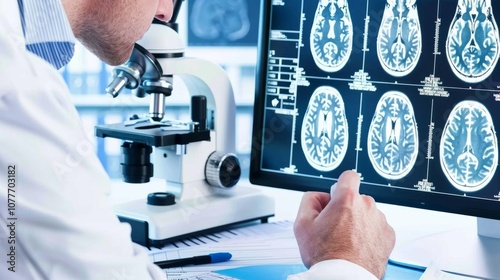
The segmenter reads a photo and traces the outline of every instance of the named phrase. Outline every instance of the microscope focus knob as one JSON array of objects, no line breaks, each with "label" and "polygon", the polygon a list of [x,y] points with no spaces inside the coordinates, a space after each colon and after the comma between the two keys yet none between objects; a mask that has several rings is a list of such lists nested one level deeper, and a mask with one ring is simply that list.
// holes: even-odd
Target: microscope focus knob
[{"label": "microscope focus knob", "polygon": [[239,181],[241,174],[241,170],[239,161],[235,154],[229,153],[213,152],[209,157],[206,164],[205,171],[205,175],[206,179],[211,186],[215,187],[224,188],[224,189],[233,187]]}]

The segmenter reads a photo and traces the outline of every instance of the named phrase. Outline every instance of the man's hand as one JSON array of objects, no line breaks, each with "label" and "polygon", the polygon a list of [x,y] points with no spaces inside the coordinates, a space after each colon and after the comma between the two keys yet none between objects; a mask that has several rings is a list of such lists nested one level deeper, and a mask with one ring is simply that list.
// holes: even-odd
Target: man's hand
[{"label": "man's hand", "polygon": [[306,267],[310,267],[315,264],[324,260],[337,259],[343,259],[359,265],[363,267],[379,278],[383,278],[389,256],[395,244],[395,233],[393,229],[387,222],[384,214],[377,209],[374,199],[370,196],[359,194],[360,179],[358,174],[352,171],[346,171],[340,177],[332,194],[313,192],[309,192],[304,194],[294,226],[294,231],[299,247],[302,259]]}]

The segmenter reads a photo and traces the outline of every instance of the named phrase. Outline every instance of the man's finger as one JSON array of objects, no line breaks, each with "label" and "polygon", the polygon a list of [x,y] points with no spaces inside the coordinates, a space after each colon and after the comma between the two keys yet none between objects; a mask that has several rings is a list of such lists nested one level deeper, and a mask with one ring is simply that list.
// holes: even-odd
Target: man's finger
[{"label": "man's finger", "polygon": [[334,191],[333,192],[332,197],[339,195],[341,195],[348,189],[355,193],[359,193],[360,179],[359,174],[353,171],[347,170],[349,171],[344,171],[339,178]]},{"label": "man's finger", "polygon": [[302,217],[306,217],[309,219],[313,219],[319,215],[319,214],[324,208],[330,200],[330,195],[325,193],[317,192],[307,192],[303,195],[301,203],[298,210],[297,219]]},{"label": "man's finger", "polygon": [[336,183],[332,185],[330,191],[330,196],[333,197],[333,195],[336,189],[337,185],[337,183]]}]

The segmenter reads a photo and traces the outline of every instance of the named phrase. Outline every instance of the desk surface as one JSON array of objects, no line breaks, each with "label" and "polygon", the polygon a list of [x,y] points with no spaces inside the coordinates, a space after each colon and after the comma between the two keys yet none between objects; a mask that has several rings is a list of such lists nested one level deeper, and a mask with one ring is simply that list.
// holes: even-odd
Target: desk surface
[{"label": "desk surface", "polygon": [[[397,236],[396,245],[405,243],[416,238],[440,232],[465,228],[476,229],[476,218],[468,216],[447,213],[392,205],[377,203],[378,208],[385,214],[388,221],[396,231]],[[303,192],[258,186],[254,186],[275,199],[276,207],[275,217],[270,221],[294,220],[303,194]],[[127,184],[120,181],[113,182],[113,187],[110,198],[112,204],[121,203],[140,198],[146,197],[149,192],[164,191],[164,181],[153,178],[151,182],[147,184],[138,185],[134,184]],[[252,186],[247,180],[239,183],[245,186]]]},{"label": "desk surface", "polygon": [[[385,204],[377,203],[378,208],[385,214],[388,221],[396,231],[396,247],[409,248],[403,245],[409,243],[414,245],[413,240],[443,232],[452,232],[456,230],[465,231],[475,231],[477,226],[477,219],[474,217],[427,210]],[[272,221],[294,220],[303,194],[302,192],[258,186],[252,186],[247,180],[238,184],[260,189],[265,194],[275,199],[275,216],[269,220]],[[114,182],[110,200],[112,204],[122,203],[146,197],[148,193],[165,191],[165,181],[154,179],[150,183],[141,185],[127,184],[120,181]],[[444,259],[455,259],[452,255],[456,255],[462,261],[464,255],[462,247],[458,253],[451,253],[446,246],[446,250],[440,250],[440,252],[449,252]],[[465,262],[481,266],[482,261],[471,262],[467,256]],[[423,261],[431,260],[424,249],[423,257]],[[492,255],[493,259],[484,263],[496,262],[496,255]],[[439,265],[443,268],[448,267],[440,261]],[[416,251],[412,250],[409,256],[412,258]],[[463,244],[460,240],[452,245]],[[400,252],[405,250],[396,250],[393,252]],[[500,271],[493,273],[500,275]],[[439,261],[444,258],[440,256]],[[452,268],[451,271],[458,271]],[[500,259],[499,252],[497,257]],[[500,245],[496,244],[496,248]]]}]

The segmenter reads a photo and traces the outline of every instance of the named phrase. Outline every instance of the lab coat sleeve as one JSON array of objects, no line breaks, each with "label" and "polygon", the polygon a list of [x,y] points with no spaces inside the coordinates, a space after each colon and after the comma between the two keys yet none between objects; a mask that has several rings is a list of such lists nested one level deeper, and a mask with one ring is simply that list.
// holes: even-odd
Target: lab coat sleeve
[{"label": "lab coat sleeve", "polygon": [[344,260],[327,260],[318,263],[312,266],[308,271],[301,273],[293,275],[288,276],[286,280],[329,280],[333,279],[338,280],[378,280],[375,276],[362,267],[358,265],[348,261]]},{"label": "lab coat sleeve", "polygon": [[[89,138],[93,131],[86,133],[82,125],[67,88],[61,76],[50,64],[20,48],[9,35],[10,30],[2,29],[2,20],[0,20],[0,182],[0,222],[2,226],[0,230],[0,279],[49,279],[53,280],[88,279],[96,280],[129,279],[166,279],[165,273],[153,264],[145,250],[131,242],[129,225],[120,223],[107,200],[107,195],[110,190],[110,181],[95,153],[94,146]],[[12,185],[13,212],[7,210],[7,170],[15,170],[15,185]],[[13,264],[15,272],[7,270],[10,266],[6,252],[12,251],[9,246],[14,247],[15,257]],[[15,223],[14,230],[5,230],[8,223]],[[15,239],[15,243],[7,242]]]}]

